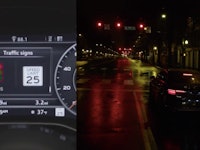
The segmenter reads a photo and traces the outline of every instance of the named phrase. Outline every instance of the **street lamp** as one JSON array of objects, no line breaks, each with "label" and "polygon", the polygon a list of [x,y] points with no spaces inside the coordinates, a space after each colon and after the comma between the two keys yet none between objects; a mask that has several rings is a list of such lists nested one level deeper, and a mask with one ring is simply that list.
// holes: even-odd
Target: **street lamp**
[{"label": "street lamp", "polygon": [[160,27],[159,25],[160,33],[160,41],[158,51],[158,58],[157,60],[158,64],[164,67],[164,66],[168,66],[169,64],[169,67],[172,63],[172,59],[171,58],[172,54],[171,49],[171,42],[168,30],[169,28],[168,24],[167,26],[168,21],[167,19],[167,15],[165,11],[166,10],[161,10],[164,12],[161,12],[160,17]]},{"label": "street lamp", "polygon": [[164,13],[162,13],[161,16],[162,19],[166,19],[167,15]]},{"label": "street lamp", "polygon": [[184,45],[188,45],[189,43],[188,39],[187,41],[186,39],[184,42]]},{"label": "street lamp", "polygon": [[183,49],[182,50],[182,64],[184,68],[186,64],[185,65],[186,61],[185,63],[186,59],[185,61],[186,57],[186,50],[187,46],[189,43],[190,42],[186,39],[187,40],[183,39],[182,42]]}]

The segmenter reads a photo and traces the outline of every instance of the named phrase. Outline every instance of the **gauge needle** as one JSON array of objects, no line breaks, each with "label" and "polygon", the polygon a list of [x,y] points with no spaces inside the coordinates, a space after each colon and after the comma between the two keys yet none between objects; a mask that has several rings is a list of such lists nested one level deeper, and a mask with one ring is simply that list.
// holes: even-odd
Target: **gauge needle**
[{"label": "gauge needle", "polygon": [[77,101],[76,100],[74,101],[73,101],[71,106],[68,108],[72,109],[75,105],[76,107]]}]

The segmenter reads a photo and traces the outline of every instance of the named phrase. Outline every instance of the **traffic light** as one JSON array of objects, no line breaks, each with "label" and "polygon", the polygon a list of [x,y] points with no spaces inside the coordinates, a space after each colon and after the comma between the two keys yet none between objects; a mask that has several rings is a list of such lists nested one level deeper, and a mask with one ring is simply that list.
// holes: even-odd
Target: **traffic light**
[{"label": "traffic light", "polygon": [[118,23],[117,21],[115,25],[117,29],[121,29],[122,28],[122,24],[119,20]]},{"label": "traffic light", "polygon": [[121,23],[119,21],[116,25],[117,27],[121,27]]},{"label": "traffic light", "polygon": [[98,22],[97,25],[98,27],[102,27],[102,23],[100,22]]},{"label": "traffic light", "polygon": [[139,24],[139,29],[144,29],[144,24],[142,23]]},{"label": "traffic light", "polygon": [[101,21],[97,21],[96,25],[98,29],[99,28],[103,28],[103,22]]}]

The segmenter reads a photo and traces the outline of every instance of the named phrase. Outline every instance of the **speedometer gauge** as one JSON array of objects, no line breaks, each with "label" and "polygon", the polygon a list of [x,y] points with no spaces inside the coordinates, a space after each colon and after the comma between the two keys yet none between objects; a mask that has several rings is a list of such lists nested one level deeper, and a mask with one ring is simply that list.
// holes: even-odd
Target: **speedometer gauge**
[{"label": "speedometer gauge", "polygon": [[54,81],[56,93],[59,99],[59,100],[66,109],[73,114],[76,115],[77,104],[76,95],[76,83],[75,85],[76,77],[76,44],[74,44],[66,50],[59,60],[55,71]]}]

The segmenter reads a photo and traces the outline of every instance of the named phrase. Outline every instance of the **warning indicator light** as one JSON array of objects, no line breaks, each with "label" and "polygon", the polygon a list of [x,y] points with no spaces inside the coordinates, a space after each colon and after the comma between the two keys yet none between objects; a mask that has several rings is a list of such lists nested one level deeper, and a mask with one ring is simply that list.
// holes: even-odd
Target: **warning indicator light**
[{"label": "warning indicator light", "polygon": [[2,63],[0,63],[0,82],[3,82],[4,72],[3,68],[4,70],[4,68]]}]

